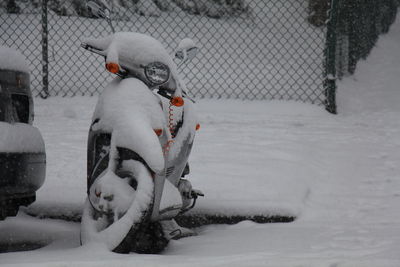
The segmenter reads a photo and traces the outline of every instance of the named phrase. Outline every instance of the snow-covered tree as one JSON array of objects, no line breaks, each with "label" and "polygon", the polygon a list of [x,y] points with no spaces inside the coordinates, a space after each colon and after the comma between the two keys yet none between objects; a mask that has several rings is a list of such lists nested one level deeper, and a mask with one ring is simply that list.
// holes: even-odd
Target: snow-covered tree
[{"label": "snow-covered tree", "polygon": [[[133,13],[139,14],[143,16],[160,16],[162,12],[177,12],[182,11],[191,14],[209,16],[207,17],[220,18],[226,16],[238,16],[249,13],[250,9],[246,0],[97,0],[97,1],[106,3],[113,8],[114,19],[129,19]],[[86,5],[88,0],[48,0],[48,9],[57,14],[63,16],[77,16],[90,17],[92,16],[88,10]],[[36,13],[40,12],[41,0],[7,0],[5,1],[0,1],[0,7],[10,13]],[[313,2],[318,0],[309,0]]]}]

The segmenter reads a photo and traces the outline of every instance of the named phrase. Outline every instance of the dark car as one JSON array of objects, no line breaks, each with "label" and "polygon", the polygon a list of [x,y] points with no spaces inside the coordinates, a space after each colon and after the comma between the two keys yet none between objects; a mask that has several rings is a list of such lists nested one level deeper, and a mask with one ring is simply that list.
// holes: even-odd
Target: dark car
[{"label": "dark car", "polygon": [[29,70],[23,56],[18,52],[10,48],[0,46],[0,220],[4,219],[8,216],[16,216],[20,206],[27,206],[36,200],[36,192],[44,182],[45,176],[46,158],[44,142],[40,132],[36,127],[32,126],[34,116],[33,113],[33,103],[32,94],[30,90],[30,79]]}]

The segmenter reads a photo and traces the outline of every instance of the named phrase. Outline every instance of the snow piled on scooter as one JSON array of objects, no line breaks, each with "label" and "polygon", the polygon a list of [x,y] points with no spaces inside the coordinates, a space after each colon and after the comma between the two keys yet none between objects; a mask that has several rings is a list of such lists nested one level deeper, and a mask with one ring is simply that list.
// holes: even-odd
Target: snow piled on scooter
[{"label": "snow piled on scooter", "polygon": [[133,164],[132,169],[139,185],[134,195],[126,190],[127,184],[113,173],[115,158],[118,157],[116,147],[128,148],[139,154],[153,171],[157,173],[162,173],[164,169],[164,160],[162,148],[153,129],[163,129],[166,122],[162,112],[160,101],[148,88],[144,83],[137,79],[124,79],[116,78],[104,91],[101,95],[95,110],[93,121],[100,119],[92,125],[92,129],[112,133],[109,167],[107,172],[94,183],[90,190],[95,190],[102,193],[102,197],[111,195],[122,197],[119,199],[115,199],[115,203],[111,203],[112,207],[106,207],[115,211],[114,206],[121,208],[113,215],[117,217],[125,213],[119,220],[106,228],[106,219],[93,220],[93,210],[90,205],[94,208],[102,203],[100,198],[97,202],[87,200],[82,218],[82,239],[84,244],[92,242],[100,242],[105,244],[109,250],[115,249],[127,234],[133,225],[141,220],[142,214],[149,206],[152,200],[153,186],[151,175],[143,164],[132,160],[125,164]]},{"label": "snow piled on scooter", "polygon": [[[134,161],[129,161],[133,166],[134,174],[137,179],[138,183],[136,194],[132,195],[131,204],[125,214],[116,222],[110,225],[106,229],[107,222],[107,218],[100,218],[97,220],[93,220],[94,215],[94,211],[91,207],[90,201],[86,199],[84,210],[82,215],[81,234],[82,243],[86,245],[94,243],[104,243],[110,252],[115,249],[125,237],[135,223],[139,223],[142,217],[142,213],[146,211],[150,204],[152,199],[153,189],[153,183],[148,169],[141,163]],[[100,183],[103,181],[101,190],[106,189],[112,189],[115,197],[115,195],[126,195],[126,189],[123,188],[123,183],[115,183],[117,179],[121,180],[120,178],[108,172],[101,178]],[[121,192],[116,193],[117,189]]]},{"label": "snow piled on scooter", "polygon": [[177,67],[170,55],[162,44],[157,39],[145,34],[134,32],[118,32],[102,38],[88,38],[83,40],[83,42],[100,50],[102,55],[106,56],[106,62],[112,62],[117,63],[121,66],[135,71],[137,75],[141,75],[145,78],[140,67],[153,62],[161,62],[169,67],[171,74],[171,78],[166,85],[169,88],[175,88],[179,90],[181,89],[176,86],[175,81],[179,80],[178,75]]},{"label": "snow piled on scooter", "polygon": [[[122,178],[116,175],[113,171],[109,170],[95,180],[90,188],[90,192],[88,196],[92,206],[98,210],[102,210],[107,213],[114,215],[114,220],[117,220],[128,210],[136,196],[136,191],[129,184],[129,178]],[[100,191],[101,195],[97,197],[97,195]]]},{"label": "snow piled on scooter", "polygon": [[157,136],[154,132],[154,129],[162,129],[166,132],[164,128],[166,124],[165,118],[161,116],[162,112],[161,105],[158,99],[149,89],[144,83],[137,79],[130,78],[121,80],[120,78],[116,78],[103,92],[100,97],[94,113],[93,120],[100,117],[100,120],[92,126],[92,130],[101,130],[105,132],[109,132],[113,134],[112,143],[112,149],[118,146],[128,148],[138,153],[155,173],[161,173],[164,168],[164,159],[162,149]]},{"label": "snow piled on scooter", "polygon": [[171,57],[160,42],[152,37],[144,34],[133,32],[118,32],[102,38],[89,38],[82,40],[86,43],[104,51],[106,55],[111,44],[113,44],[119,55],[119,60],[123,60],[126,66],[132,65],[134,67],[138,64],[146,64],[158,61],[168,65],[174,65],[173,61]]}]

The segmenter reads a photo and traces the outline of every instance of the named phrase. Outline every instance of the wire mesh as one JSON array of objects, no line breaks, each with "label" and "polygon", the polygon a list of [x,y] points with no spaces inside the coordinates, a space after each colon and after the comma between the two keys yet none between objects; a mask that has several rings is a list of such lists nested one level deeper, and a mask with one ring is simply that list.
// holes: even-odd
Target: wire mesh
[{"label": "wire mesh", "polygon": [[[0,1],[0,45],[17,48],[26,58],[29,63],[29,67],[31,74],[31,88],[34,88],[34,93],[37,94],[42,90],[42,67],[41,28],[42,30],[41,21],[41,16],[40,3],[35,6],[24,3],[17,4],[13,7],[12,3],[10,4],[6,1]],[[7,67],[5,66],[0,66],[1,67]]]},{"label": "wire mesh", "polygon": [[[324,53],[326,33],[325,21],[329,1],[325,0],[197,0],[114,0],[112,20],[117,31],[135,31],[149,34],[162,42],[172,55],[180,40],[187,37],[192,38],[200,48],[199,55],[184,68],[182,77],[186,80],[191,95],[200,98],[271,99],[299,100],[313,103],[322,104],[325,99],[323,84],[324,76]],[[80,44],[85,37],[96,37],[108,35],[111,31],[106,21],[92,17],[87,9],[85,1],[71,0],[64,1],[48,0],[48,48],[49,92],[50,96],[97,95],[113,76],[105,71],[103,59],[80,48]],[[6,4],[0,5],[0,39],[3,44],[17,48],[27,56],[32,72],[32,89],[37,96],[42,90],[41,6],[43,1],[18,1],[6,0],[16,4],[20,10],[12,15]]]}]

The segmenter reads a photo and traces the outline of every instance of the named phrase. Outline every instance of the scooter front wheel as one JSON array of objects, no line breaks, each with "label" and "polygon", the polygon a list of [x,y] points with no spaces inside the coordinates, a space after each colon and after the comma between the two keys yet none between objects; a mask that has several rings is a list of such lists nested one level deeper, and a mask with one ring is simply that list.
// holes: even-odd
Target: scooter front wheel
[{"label": "scooter front wheel", "polygon": [[122,253],[136,252],[141,253],[156,253],[162,250],[167,245],[168,241],[164,238],[161,226],[158,222],[150,222],[150,217],[153,205],[154,197],[154,183],[152,175],[148,168],[141,161],[130,160],[126,160],[118,171],[114,172],[107,170],[97,177],[90,187],[88,196],[83,210],[81,228],[81,243],[84,245],[91,242],[100,242],[106,244],[107,248],[111,251]]}]

